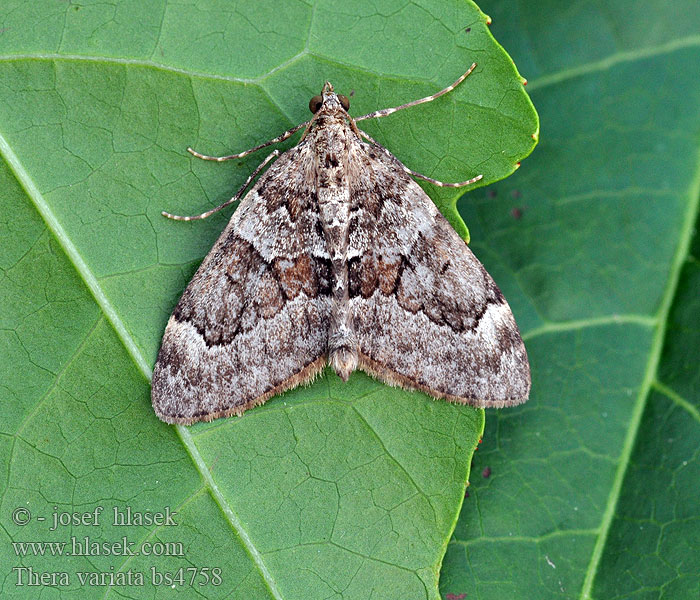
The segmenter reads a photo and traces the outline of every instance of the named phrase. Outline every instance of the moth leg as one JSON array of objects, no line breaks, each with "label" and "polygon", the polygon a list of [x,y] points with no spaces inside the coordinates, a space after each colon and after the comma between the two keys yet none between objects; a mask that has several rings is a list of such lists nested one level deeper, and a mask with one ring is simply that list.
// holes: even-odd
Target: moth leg
[{"label": "moth leg", "polygon": [[396,107],[383,109],[358,117],[354,118],[355,121],[359,121],[372,118],[378,118],[390,115],[399,110],[407,108],[432,101],[441,96],[451,91],[465,79],[476,67],[476,63],[472,63],[468,70],[451,85],[434,94]]},{"label": "moth leg", "polygon": [[302,128],[306,126],[309,122],[304,122],[286,131],[279,136],[262,144],[256,146],[241,153],[219,157],[204,155],[189,147],[187,149],[193,156],[205,160],[221,162],[233,159],[242,158],[258,150],[273,144],[281,142],[285,140]]},{"label": "moth leg", "polygon": [[484,175],[479,175],[465,181],[459,182],[444,182],[434,179],[412,170],[407,167],[397,159],[385,148],[365,132],[361,130],[358,130],[361,136],[368,140],[372,144],[399,162],[404,171],[410,175],[429,182],[440,187],[463,187],[474,183],[482,179]]},{"label": "moth leg", "polygon": [[175,220],[184,221],[199,220],[204,219],[226,207],[239,199],[252,181],[261,170],[274,158],[280,155],[280,151],[276,148],[253,172],[232,198],[220,205],[208,211],[198,215],[192,216],[185,216],[175,215],[162,210],[161,214],[166,217]]}]

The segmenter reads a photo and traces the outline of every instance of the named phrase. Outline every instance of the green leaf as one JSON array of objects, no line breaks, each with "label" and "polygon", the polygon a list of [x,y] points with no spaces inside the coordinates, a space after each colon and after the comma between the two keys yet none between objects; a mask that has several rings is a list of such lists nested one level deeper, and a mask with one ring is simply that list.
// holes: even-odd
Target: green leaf
[{"label": "green leaf", "polygon": [[[0,391],[0,455],[4,458],[0,507],[0,596],[9,598],[109,596],[139,598],[197,594],[207,598],[438,598],[438,571],[464,496],[471,455],[483,429],[483,412],[386,387],[358,372],[346,385],[327,372],[315,384],[280,396],[241,417],[188,428],[165,426],[152,414],[148,379],[166,321],[183,288],[225,224],[225,215],[187,225],[163,219],[160,210],[191,214],[225,201],[264,157],[259,153],[235,164],[211,164],[191,158],[184,150],[189,144],[206,153],[240,152],[308,118],[307,101],[329,78],[339,91],[354,92],[352,114],[361,114],[433,93],[455,80],[475,60],[479,67],[458,89],[441,99],[366,125],[366,130],[412,168],[443,180],[463,180],[481,172],[484,184],[506,177],[534,147],[539,122],[511,60],[489,34],[485,17],[472,3],[454,2],[360,3],[341,9],[335,3],[106,3],[5,2],[0,31],[0,186],[2,246],[0,252]],[[174,524],[113,524],[114,511],[175,511]],[[425,187],[463,234],[467,233],[454,208],[459,191]],[[99,553],[73,555],[75,545],[98,543]],[[138,555],[101,546],[125,539]],[[28,546],[28,542],[69,543],[66,548]],[[53,515],[65,513],[69,522],[53,527]]]},{"label": "green leaf", "polygon": [[[475,456],[472,484],[441,571],[442,597],[545,599],[696,599],[700,594],[700,517],[698,512],[700,416],[700,241],[696,233],[700,195],[700,82],[696,74],[700,56],[699,15],[696,2],[579,4],[534,2],[517,4],[492,0],[481,7],[493,17],[492,30],[515,58],[542,119],[542,143],[516,175],[490,188],[465,195],[458,205],[472,232],[473,246],[516,309],[534,370],[531,403],[511,411],[488,412],[484,441]],[[492,471],[487,479],[480,474],[487,465]]]}]

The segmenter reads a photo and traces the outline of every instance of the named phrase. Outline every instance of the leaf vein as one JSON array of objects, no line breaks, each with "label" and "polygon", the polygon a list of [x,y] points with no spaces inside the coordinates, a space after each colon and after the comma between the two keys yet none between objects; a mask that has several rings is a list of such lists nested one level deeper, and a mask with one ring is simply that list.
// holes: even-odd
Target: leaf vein
[{"label": "leaf vein", "polygon": [[620,457],[620,461],[601,522],[600,532],[592,553],[580,595],[581,600],[591,600],[591,593],[598,568],[601,562],[603,553],[615,514],[615,510],[622,491],[622,486],[632,454],[649,393],[656,380],[665,338],[667,323],[675,294],[679,284],[682,269],[690,252],[696,218],[700,207],[700,159],[698,165],[688,190],[688,199],[686,213],[678,235],[679,240],[671,267],[669,276],[656,319],[656,328],[651,347],[649,358],[638,396],[630,417],[629,426]]},{"label": "leaf vein", "polygon": [[[6,162],[66,254],[68,258],[92,294],[96,302],[122,342],[138,368],[147,380],[151,380],[152,370],[122,320],[102,289],[98,281],[46,201],[36,184],[11,148],[4,136],[0,132],[0,155]],[[212,476],[191,435],[185,426],[177,425],[176,430],[182,442],[189,454],[202,479],[208,486],[213,498],[218,505],[227,521],[236,532],[275,599],[282,600],[277,584],[264,563],[262,557],[214,481]]]}]

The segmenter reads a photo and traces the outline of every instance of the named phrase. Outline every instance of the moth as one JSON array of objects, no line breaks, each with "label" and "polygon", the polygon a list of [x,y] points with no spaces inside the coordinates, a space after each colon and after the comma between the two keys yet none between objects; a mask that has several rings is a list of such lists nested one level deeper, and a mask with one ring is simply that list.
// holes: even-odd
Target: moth
[{"label": "moth", "polygon": [[455,88],[474,70],[475,63],[456,82],[431,96],[354,118],[348,114],[349,101],[328,83],[308,104],[314,117],[264,144],[238,154],[220,157],[206,156],[187,148],[195,157],[226,162],[286,139],[304,127],[301,142],[284,153],[274,150],[252,174],[234,197],[215,209],[191,218],[162,213],[176,220],[202,219],[239,199],[256,176],[271,160],[277,158],[248,192],[184,292],[168,322],[152,377],[152,402],[156,413],[164,422],[189,424],[244,412],[275,395],[313,379],[328,363],[344,381],[358,368],[391,385],[421,390],[436,398],[483,407],[504,407],[526,402],[530,387],[530,370],[526,350],[508,304],[488,273],[412,176],[440,185],[465,186],[481,180],[481,174],[467,181],[446,184],[414,172],[359,128],[357,122],[434,100]]}]

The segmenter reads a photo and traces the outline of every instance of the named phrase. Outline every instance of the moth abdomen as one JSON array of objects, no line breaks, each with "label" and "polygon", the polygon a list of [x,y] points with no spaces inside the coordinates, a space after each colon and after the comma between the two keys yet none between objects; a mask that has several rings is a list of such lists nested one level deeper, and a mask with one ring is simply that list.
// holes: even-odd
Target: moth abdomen
[{"label": "moth abdomen", "polygon": [[359,359],[357,341],[355,334],[346,326],[341,326],[329,336],[329,363],[336,373],[345,381],[347,381],[351,373],[357,368]]}]

